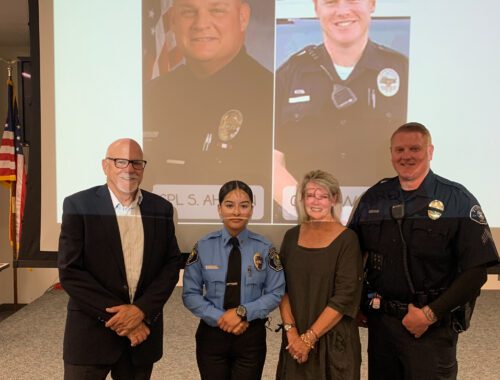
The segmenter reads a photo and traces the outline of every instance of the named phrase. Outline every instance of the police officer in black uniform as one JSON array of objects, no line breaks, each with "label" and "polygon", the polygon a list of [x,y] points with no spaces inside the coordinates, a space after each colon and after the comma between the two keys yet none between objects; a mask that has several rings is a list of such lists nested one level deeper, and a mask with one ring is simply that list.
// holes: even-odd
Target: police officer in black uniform
[{"label": "police officer in black uniform", "polygon": [[430,170],[433,148],[429,131],[420,123],[409,123],[398,128],[391,138],[391,158],[398,177],[382,180],[363,195],[349,224],[358,234],[361,246],[367,257],[365,272],[365,295],[362,307],[369,330],[368,356],[369,379],[455,379],[457,375],[456,347],[458,333],[467,329],[476,298],[487,277],[487,266],[498,264],[498,254],[486,219],[476,198],[461,185],[436,175]]},{"label": "police officer in black uniform", "polygon": [[[146,155],[160,157],[152,167],[147,167],[150,171],[149,184],[222,184],[230,171],[238,170],[239,175],[246,178],[250,185],[260,185],[271,194],[273,104],[273,75],[247,53],[244,45],[245,33],[250,17],[250,6],[245,0],[226,0],[222,2],[195,0],[174,0],[172,11],[172,27],[175,33],[177,45],[187,62],[165,76],[158,78],[145,86],[144,121],[145,136],[144,149]],[[270,205],[266,205],[265,216],[270,214]]]},{"label": "police officer in black uniform", "polygon": [[[375,0],[363,0],[357,2],[313,0],[323,33],[324,43],[318,46],[308,46],[294,55],[278,69],[276,76],[276,124],[275,147],[284,154],[286,169],[294,178],[299,178],[312,167],[320,167],[333,172],[344,186],[365,186],[374,183],[383,176],[387,176],[391,169],[385,160],[377,158],[385,156],[387,140],[395,128],[406,121],[408,76],[408,58],[402,54],[369,40],[368,33],[371,16],[375,6]],[[367,154],[362,156],[357,153],[361,150]],[[306,156],[303,152],[314,153]]]}]

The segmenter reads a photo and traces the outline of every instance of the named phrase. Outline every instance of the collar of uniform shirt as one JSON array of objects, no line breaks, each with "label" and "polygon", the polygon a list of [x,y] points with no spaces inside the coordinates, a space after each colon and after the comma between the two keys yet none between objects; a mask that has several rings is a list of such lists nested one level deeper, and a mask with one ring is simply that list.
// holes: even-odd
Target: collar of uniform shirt
[{"label": "collar of uniform shirt", "polygon": [[424,179],[417,189],[413,190],[411,194],[410,198],[417,197],[421,197],[428,198],[434,191],[435,186],[436,176],[432,171],[433,170],[429,170],[429,171]]},{"label": "collar of uniform shirt", "polygon": [[141,190],[139,188],[136,197],[129,206],[123,206],[115,195],[109,187],[108,188],[115,211],[121,210],[122,211],[130,210],[135,208],[136,207],[141,204],[143,198]]},{"label": "collar of uniform shirt", "polygon": [[[248,231],[246,228],[238,234],[237,237],[241,246],[244,241],[248,238]],[[231,238],[232,237],[226,229],[224,227],[222,234],[224,245],[224,246],[229,245],[230,245],[229,241]]]}]

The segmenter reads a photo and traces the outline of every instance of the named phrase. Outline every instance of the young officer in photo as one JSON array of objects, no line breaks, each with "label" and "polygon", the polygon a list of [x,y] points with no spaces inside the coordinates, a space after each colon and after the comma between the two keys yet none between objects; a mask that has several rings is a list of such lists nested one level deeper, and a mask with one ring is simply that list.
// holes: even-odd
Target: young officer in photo
[{"label": "young officer in photo", "polygon": [[[390,173],[390,166],[383,159],[387,140],[394,129],[406,121],[408,69],[408,60],[406,56],[370,40],[368,35],[372,15],[376,4],[376,0],[312,0],[323,33],[323,44],[316,46],[310,45],[293,55],[276,72],[276,84],[275,147],[281,154],[275,164],[275,192],[280,192],[285,185],[293,185],[295,181],[284,180],[289,174],[296,179],[313,167],[321,167],[336,174],[342,186],[364,186],[373,184],[381,177]],[[281,197],[278,193],[275,197],[279,202]]]}]

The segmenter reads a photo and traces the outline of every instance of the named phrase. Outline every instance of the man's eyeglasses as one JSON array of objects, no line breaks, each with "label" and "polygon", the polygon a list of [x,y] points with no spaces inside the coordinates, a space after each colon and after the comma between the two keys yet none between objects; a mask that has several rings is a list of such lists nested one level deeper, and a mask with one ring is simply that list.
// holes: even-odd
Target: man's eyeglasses
[{"label": "man's eyeglasses", "polygon": [[144,160],[131,160],[120,158],[116,158],[106,157],[107,160],[111,160],[114,161],[115,168],[122,169],[128,168],[129,164],[132,164],[132,167],[137,170],[143,170],[148,162]]}]

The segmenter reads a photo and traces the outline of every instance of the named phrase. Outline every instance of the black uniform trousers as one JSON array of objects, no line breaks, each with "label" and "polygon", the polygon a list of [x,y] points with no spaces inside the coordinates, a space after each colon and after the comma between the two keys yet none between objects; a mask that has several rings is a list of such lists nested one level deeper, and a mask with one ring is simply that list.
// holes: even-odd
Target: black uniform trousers
[{"label": "black uniform trousers", "polygon": [[449,320],[440,322],[436,325],[431,325],[427,331],[419,338],[415,338],[402,324],[402,319],[380,312],[370,312],[368,316],[368,371],[370,380],[400,380],[420,380],[424,379],[443,380],[456,379],[458,368],[456,357],[456,351],[458,335],[453,329]]},{"label": "black uniform trousers", "polygon": [[225,332],[217,327],[212,327],[201,320],[196,333],[196,354],[198,366],[202,380],[257,380],[261,379],[267,349],[266,342],[266,333],[265,320],[260,319],[251,321],[247,330],[242,335],[236,335]]},{"label": "black uniform trousers", "polygon": [[117,380],[149,380],[151,376],[153,368],[153,363],[141,366],[137,366],[132,363],[132,361],[129,349],[125,349],[123,353],[117,362],[111,365],[76,365],[64,362],[64,380],[105,380],[110,371],[112,379]]}]

